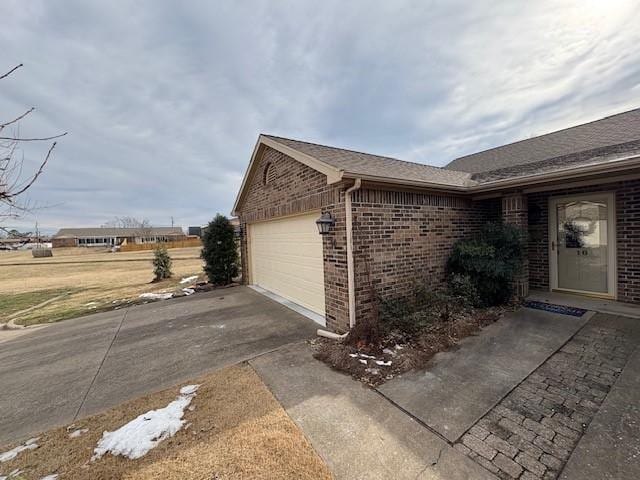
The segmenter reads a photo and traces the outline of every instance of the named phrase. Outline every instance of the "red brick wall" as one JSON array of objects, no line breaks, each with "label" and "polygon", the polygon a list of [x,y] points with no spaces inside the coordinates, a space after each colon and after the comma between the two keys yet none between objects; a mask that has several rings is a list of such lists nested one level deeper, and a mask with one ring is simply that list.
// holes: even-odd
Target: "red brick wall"
[{"label": "red brick wall", "polygon": [[[348,303],[346,293],[346,237],[344,231],[344,209],[343,198],[344,184],[327,185],[326,176],[275,150],[267,148],[259,162],[256,174],[248,187],[247,195],[240,209],[239,216],[242,229],[241,242],[242,272],[244,281],[248,280],[247,249],[247,223],[321,209],[332,213],[338,219],[333,233],[323,238],[325,274],[326,315],[328,327],[334,329],[348,321]],[[275,168],[275,173],[272,177],[273,181],[265,185],[263,181],[263,174],[268,164]]]},{"label": "red brick wall", "polygon": [[73,247],[77,246],[77,240],[74,238],[53,238],[52,241],[52,247],[55,248],[69,247]]},{"label": "red brick wall", "polygon": [[625,302],[640,303],[640,180],[603,184],[596,186],[571,188],[548,192],[533,193],[528,195],[529,212],[529,258],[530,284],[531,288],[549,290],[548,224],[548,212],[549,198],[553,196],[561,196],[608,191],[615,191],[616,208],[618,292],[618,300]]},{"label": "red brick wall", "polygon": [[444,281],[446,261],[452,246],[456,241],[475,232],[484,222],[499,219],[500,205],[496,201],[474,202],[467,198],[437,194],[426,194],[362,189],[353,193],[353,219],[354,253],[356,276],[356,301],[357,317],[368,314],[371,309],[370,278],[375,287],[376,294],[384,298],[400,297],[409,293],[418,281],[437,288]]}]

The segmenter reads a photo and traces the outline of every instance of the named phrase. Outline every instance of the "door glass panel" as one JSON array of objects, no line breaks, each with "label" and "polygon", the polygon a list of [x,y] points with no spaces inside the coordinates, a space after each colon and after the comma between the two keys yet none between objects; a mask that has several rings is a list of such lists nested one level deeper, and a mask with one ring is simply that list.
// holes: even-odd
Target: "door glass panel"
[{"label": "door glass panel", "polygon": [[581,200],[561,203],[557,204],[557,223],[558,287],[567,289],[598,293],[608,293],[609,289],[608,280],[608,253],[609,245],[607,236],[608,228],[608,214],[607,201],[604,197],[601,201]]}]

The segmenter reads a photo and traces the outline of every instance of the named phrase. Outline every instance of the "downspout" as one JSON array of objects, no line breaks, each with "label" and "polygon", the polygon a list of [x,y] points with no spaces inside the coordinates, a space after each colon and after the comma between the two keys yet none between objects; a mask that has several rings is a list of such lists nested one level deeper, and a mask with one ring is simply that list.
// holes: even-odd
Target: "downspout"
[{"label": "downspout", "polygon": [[[361,179],[357,178],[352,186],[345,191],[346,231],[347,264],[348,286],[348,301],[349,329],[354,328],[356,321],[355,296],[355,275],[354,270],[353,247],[352,222],[353,221],[352,210],[352,204],[351,193],[361,188]],[[342,335],[320,329],[316,332],[320,336],[337,340],[343,340],[347,337],[348,332]]]},{"label": "downspout", "polygon": [[356,178],[353,186],[352,186],[345,191],[346,226],[347,265],[348,281],[348,300],[349,322],[350,329],[354,327],[356,322],[355,299],[355,279],[353,254],[352,213],[352,200],[351,193],[361,188],[361,178]]}]

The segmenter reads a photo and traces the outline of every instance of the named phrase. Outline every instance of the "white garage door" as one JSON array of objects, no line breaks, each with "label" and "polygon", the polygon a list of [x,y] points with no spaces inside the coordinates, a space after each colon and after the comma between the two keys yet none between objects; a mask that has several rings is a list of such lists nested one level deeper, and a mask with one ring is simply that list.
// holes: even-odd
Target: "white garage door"
[{"label": "white garage door", "polygon": [[322,240],[315,223],[321,212],[309,214],[258,223],[249,225],[250,273],[252,283],[294,302],[320,315],[324,315],[325,308]]}]

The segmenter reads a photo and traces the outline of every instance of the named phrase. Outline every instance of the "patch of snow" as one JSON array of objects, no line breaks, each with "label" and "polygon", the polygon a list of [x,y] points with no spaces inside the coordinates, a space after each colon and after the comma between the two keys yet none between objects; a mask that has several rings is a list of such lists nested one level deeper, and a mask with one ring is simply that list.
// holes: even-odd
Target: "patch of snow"
[{"label": "patch of snow", "polygon": [[192,282],[196,280],[197,280],[198,276],[196,275],[192,276],[191,276],[184,278],[182,278],[179,283],[182,284],[184,284]]},{"label": "patch of snow", "polygon": [[354,358],[358,357],[358,354],[349,354],[350,357]]},{"label": "patch of snow", "polygon": [[36,443],[39,437],[35,437],[28,440],[22,445],[18,446],[11,450],[0,454],[0,463],[3,463],[13,459],[21,452],[27,450],[32,450],[38,448],[38,444]]},{"label": "patch of snow", "polygon": [[359,359],[359,362],[365,365],[369,365],[368,364],[367,360],[361,359]]},{"label": "patch of snow", "polygon": [[396,355],[396,352],[388,348],[384,348],[383,351],[383,353],[394,356]]},{"label": "patch of snow", "polygon": [[83,434],[89,431],[87,428],[82,428],[69,433],[69,438],[77,438],[81,436]]},{"label": "patch of snow", "polygon": [[398,344],[393,347],[397,350],[401,350],[405,347],[403,346]]},{"label": "patch of snow", "polygon": [[364,371],[367,373],[373,374],[374,375],[378,375],[379,373],[379,369],[375,368],[368,368]]},{"label": "patch of snow", "polygon": [[154,448],[162,441],[176,434],[184,425],[186,421],[182,419],[185,410],[190,404],[195,395],[199,385],[188,385],[180,388],[180,395],[173,401],[163,408],[144,413],[115,431],[111,432],[104,432],[102,437],[94,451],[92,462],[99,459],[108,452],[115,456],[120,455],[132,459],[140,458]]},{"label": "patch of snow", "polygon": [[363,358],[370,359],[374,359],[377,357],[368,355],[361,353],[358,354],[358,355]]},{"label": "patch of snow", "polygon": [[141,298],[155,300],[164,300],[169,299],[173,297],[173,293],[144,293],[139,296],[139,298]]},{"label": "patch of snow", "polygon": [[379,360],[376,360],[375,363],[380,366],[390,366],[392,365],[392,361],[387,361],[387,362]]},{"label": "patch of snow", "polygon": [[88,307],[89,306],[95,305],[98,303],[94,301],[90,302],[87,303],[83,305]]},{"label": "patch of snow", "polygon": [[191,295],[195,293],[195,290],[191,288],[183,288],[182,291],[186,296]]},{"label": "patch of snow", "polygon": [[58,478],[58,474],[51,474],[41,478],[40,480],[57,480]]}]

